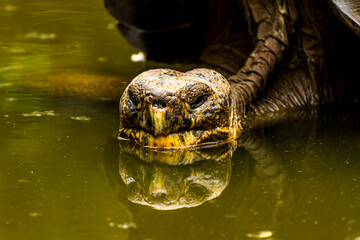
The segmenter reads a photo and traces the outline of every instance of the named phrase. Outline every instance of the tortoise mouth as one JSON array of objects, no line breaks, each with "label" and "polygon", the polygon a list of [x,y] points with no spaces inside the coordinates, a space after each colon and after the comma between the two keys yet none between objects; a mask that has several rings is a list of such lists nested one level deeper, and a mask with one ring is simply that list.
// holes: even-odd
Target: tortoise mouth
[{"label": "tortoise mouth", "polygon": [[119,140],[129,140],[134,141],[138,144],[142,146],[150,148],[173,149],[179,149],[199,147],[222,144],[230,141],[229,135],[230,133],[229,128],[217,127],[218,128],[207,130],[203,130],[195,129],[183,131],[172,133],[165,135],[155,135],[143,129],[127,128],[120,128],[118,136]]}]

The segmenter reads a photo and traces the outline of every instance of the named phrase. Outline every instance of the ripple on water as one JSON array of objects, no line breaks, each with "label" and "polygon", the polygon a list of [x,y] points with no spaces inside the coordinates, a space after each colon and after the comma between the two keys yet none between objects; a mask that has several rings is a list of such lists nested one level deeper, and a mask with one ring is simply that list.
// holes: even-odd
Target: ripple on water
[{"label": "ripple on water", "polygon": [[91,121],[91,117],[84,116],[80,116],[74,117],[75,116],[71,117],[70,118],[70,119],[79,121],[83,122],[87,122]]},{"label": "ripple on water", "polygon": [[34,117],[51,116],[57,116],[60,114],[56,114],[53,110],[49,110],[45,111],[35,111],[28,113],[22,113],[22,116],[27,117]]},{"label": "ripple on water", "polygon": [[263,230],[265,231],[254,232],[256,233],[250,233],[246,234],[247,237],[251,239],[262,239],[269,238],[273,236],[273,232],[268,230]]},{"label": "ripple on water", "polygon": [[56,33],[42,33],[34,32],[30,32],[25,35],[25,38],[30,39],[47,40],[52,40],[57,38],[58,37]]}]

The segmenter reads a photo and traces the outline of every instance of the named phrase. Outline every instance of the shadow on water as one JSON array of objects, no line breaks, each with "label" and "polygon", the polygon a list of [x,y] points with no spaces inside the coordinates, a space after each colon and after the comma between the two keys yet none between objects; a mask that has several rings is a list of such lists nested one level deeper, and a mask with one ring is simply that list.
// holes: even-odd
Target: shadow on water
[{"label": "shadow on water", "polygon": [[175,151],[156,151],[142,148],[130,142],[109,139],[106,145],[104,163],[104,174],[118,200],[132,212],[138,228],[130,233],[130,239],[256,239],[260,238],[277,239],[357,239],[360,235],[360,224],[358,216],[360,209],[360,179],[358,111],[340,112],[311,113],[312,117],[296,122],[286,123],[273,127],[245,134],[237,142],[238,149],[232,144],[206,149]]}]

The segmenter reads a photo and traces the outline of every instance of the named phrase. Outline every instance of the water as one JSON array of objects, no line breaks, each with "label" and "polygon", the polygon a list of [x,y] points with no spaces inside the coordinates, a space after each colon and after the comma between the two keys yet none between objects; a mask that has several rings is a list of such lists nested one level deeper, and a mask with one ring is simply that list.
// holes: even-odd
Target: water
[{"label": "water", "polygon": [[[114,21],[105,11],[100,1],[53,1],[46,3],[39,1],[1,1],[0,2],[0,128],[0,239],[291,239],[360,239],[360,151],[359,110],[353,108],[319,113],[319,117],[293,123],[287,123],[244,135],[238,142],[238,147],[226,145],[216,149],[205,149],[183,152],[152,152],[115,139],[118,122],[117,102],[95,100],[88,97],[68,97],[57,93],[55,86],[71,82],[71,76],[120,76],[119,87],[125,87],[129,79],[145,69],[162,65],[154,62],[131,62],[131,55],[138,52],[127,44],[114,27]],[[28,87],[35,80],[47,85],[47,89]],[[60,83],[48,82],[55,76],[61,76]]]}]

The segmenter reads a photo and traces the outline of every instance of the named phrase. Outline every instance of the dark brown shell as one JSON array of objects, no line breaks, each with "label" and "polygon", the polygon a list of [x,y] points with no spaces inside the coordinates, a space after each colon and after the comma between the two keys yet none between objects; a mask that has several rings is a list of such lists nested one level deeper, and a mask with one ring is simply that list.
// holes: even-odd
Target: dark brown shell
[{"label": "dark brown shell", "polygon": [[329,2],[338,17],[357,34],[360,36],[360,1],[356,0],[329,0]]}]

